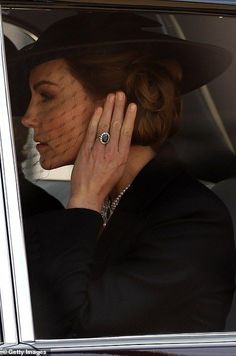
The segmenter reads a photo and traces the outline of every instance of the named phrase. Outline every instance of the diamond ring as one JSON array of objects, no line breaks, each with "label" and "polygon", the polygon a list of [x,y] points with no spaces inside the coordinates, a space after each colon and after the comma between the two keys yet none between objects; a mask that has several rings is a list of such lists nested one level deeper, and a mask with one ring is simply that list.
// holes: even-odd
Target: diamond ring
[{"label": "diamond ring", "polygon": [[101,143],[105,145],[110,141],[110,136],[109,132],[103,132],[103,133],[98,135],[98,137]]}]

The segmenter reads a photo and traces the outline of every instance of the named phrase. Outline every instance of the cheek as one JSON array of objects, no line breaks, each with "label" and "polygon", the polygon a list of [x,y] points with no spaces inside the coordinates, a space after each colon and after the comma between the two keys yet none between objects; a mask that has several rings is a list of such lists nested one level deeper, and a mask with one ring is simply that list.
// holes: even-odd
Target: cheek
[{"label": "cheek", "polygon": [[44,107],[44,112],[41,111],[42,123],[40,130],[43,135],[39,135],[48,142],[48,146],[41,154],[41,165],[46,169],[50,169],[69,164],[73,164],[77,156],[85,135],[89,123],[95,109],[95,104],[78,85],[77,81],[70,84],[64,91],[63,89],[56,100]]},{"label": "cheek", "polygon": [[78,96],[78,97],[74,96],[74,101],[72,107],[71,106],[70,118],[66,119],[71,122],[70,123],[71,127],[73,127],[77,135],[78,131],[80,135],[84,135],[85,132],[88,126],[90,120],[94,112],[95,108],[95,106],[93,102],[85,95],[82,96]]},{"label": "cheek", "polygon": [[67,124],[65,126],[63,141],[65,144],[65,148],[71,149],[78,151],[83,140],[85,136],[90,120],[93,113],[90,108],[85,107],[81,108],[74,108],[72,112],[71,113],[70,118],[68,117],[69,120],[66,120]]},{"label": "cheek", "polygon": [[[55,158],[63,160],[62,164],[73,163],[77,155],[82,143],[89,123],[92,115],[94,111],[93,105],[79,105],[75,103],[70,107],[64,108],[64,112],[60,114],[61,120],[54,120],[54,127],[51,133],[51,138],[53,135],[52,143],[55,155]],[[56,121],[58,123],[55,125]],[[56,157],[57,155],[61,157]]]}]

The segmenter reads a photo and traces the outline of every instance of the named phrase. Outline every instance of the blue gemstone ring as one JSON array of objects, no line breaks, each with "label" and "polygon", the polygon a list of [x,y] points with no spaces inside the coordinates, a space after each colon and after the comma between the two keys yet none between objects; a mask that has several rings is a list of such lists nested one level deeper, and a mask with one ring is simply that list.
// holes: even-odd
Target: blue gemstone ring
[{"label": "blue gemstone ring", "polygon": [[103,132],[103,133],[98,135],[98,137],[101,143],[105,145],[108,144],[109,140],[110,142],[110,134],[107,132]]}]

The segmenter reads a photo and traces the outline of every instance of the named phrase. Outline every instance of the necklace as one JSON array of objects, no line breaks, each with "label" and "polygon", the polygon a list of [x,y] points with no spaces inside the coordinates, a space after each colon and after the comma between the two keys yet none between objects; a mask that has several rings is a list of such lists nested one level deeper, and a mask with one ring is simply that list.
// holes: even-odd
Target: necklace
[{"label": "necklace", "polygon": [[104,202],[101,213],[103,220],[103,226],[105,227],[108,221],[112,215],[114,211],[118,205],[121,199],[121,198],[130,186],[130,183],[128,186],[123,189],[117,197],[113,200],[110,200],[112,199],[108,197]]}]

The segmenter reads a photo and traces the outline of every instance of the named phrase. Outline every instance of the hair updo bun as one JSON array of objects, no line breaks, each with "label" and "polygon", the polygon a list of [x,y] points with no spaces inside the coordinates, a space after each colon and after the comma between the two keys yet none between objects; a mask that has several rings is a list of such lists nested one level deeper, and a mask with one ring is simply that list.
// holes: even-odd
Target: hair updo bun
[{"label": "hair updo bun", "polygon": [[179,126],[179,118],[181,110],[181,102],[178,90],[180,80],[182,75],[180,67],[175,63],[170,61],[154,62],[149,59],[137,59],[130,67],[130,71],[127,77],[125,85],[125,91],[129,100],[137,103],[138,109],[134,132],[133,141],[134,144],[149,145],[161,144],[170,136],[176,132]]},{"label": "hair updo bun", "polygon": [[132,139],[132,144],[158,147],[169,137],[175,133],[178,129],[180,124],[181,102],[179,88],[182,76],[182,71],[179,65],[175,61],[169,60],[155,60],[153,56],[147,56],[136,51],[116,54],[107,54],[87,55],[72,57],[66,59],[72,74],[81,82],[85,89],[95,100],[100,99],[104,99],[108,93],[114,92],[120,90],[125,91],[127,98],[127,103],[134,102],[137,104],[138,108]]}]

